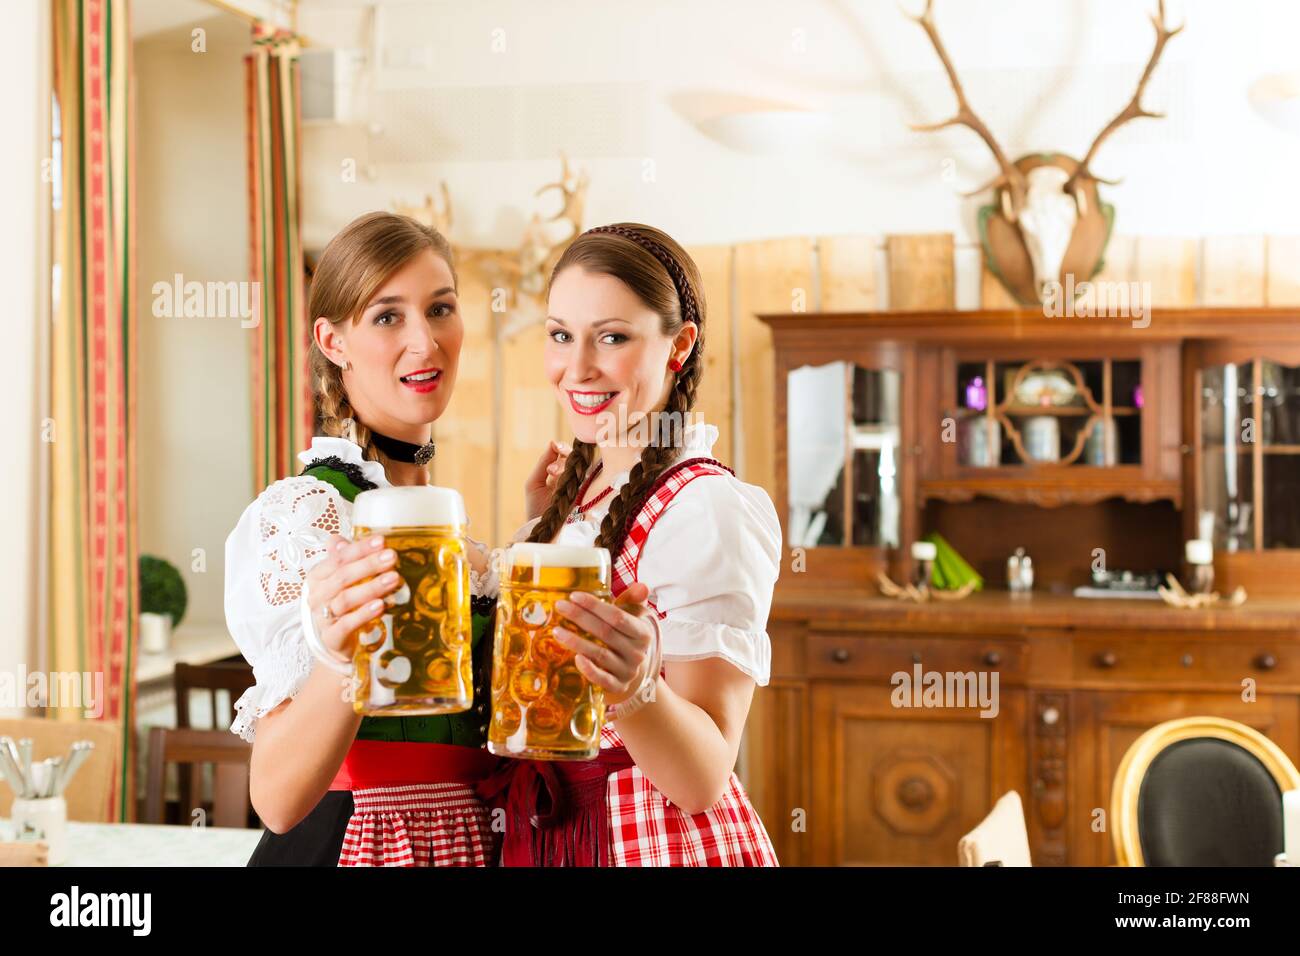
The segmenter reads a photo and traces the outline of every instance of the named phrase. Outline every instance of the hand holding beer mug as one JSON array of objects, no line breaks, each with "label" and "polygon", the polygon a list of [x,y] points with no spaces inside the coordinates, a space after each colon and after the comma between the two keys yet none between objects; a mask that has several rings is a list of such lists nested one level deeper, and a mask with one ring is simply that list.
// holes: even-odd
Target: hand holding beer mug
[{"label": "hand holding beer mug", "polygon": [[[363,610],[352,613],[365,618],[352,633],[351,646],[355,684],[354,711],[368,715],[425,715],[462,712],[473,704],[469,562],[464,534],[465,520],[462,498],[455,490],[426,486],[403,486],[368,490],[356,496],[352,517],[354,542],[380,532],[392,553],[398,580],[381,589],[385,606],[377,616]],[[369,587],[372,578],[355,585],[359,590]]]},{"label": "hand holding beer mug", "polygon": [[[495,754],[519,758],[581,760],[597,756],[608,690],[620,701],[639,686],[646,669],[654,627],[611,602],[609,552],[603,548],[521,542],[505,553],[500,570],[501,587],[496,618],[492,693],[493,715],[488,734],[488,749]],[[646,598],[644,585],[634,585],[623,593],[630,603]]]},{"label": "hand holding beer mug", "polygon": [[552,630],[563,622],[555,604],[576,591],[587,591],[601,601],[610,601],[611,563],[607,549],[537,543],[516,543],[503,555],[495,630],[492,690],[493,715],[488,733],[488,749],[496,755],[538,759],[589,759],[597,755],[604,708],[603,690],[587,680],[577,668],[574,653],[557,640]]}]

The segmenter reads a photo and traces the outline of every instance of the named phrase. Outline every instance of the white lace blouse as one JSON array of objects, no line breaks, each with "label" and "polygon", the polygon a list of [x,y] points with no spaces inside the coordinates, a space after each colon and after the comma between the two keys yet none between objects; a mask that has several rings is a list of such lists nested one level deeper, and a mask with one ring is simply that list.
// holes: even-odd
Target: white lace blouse
[{"label": "white lace blouse", "polygon": [[[227,625],[242,654],[253,667],[256,684],[237,700],[231,731],[252,742],[257,720],[285,700],[297,695],[315,663],[303,636],[302,583],[308,570],[323,557],[330,534],[351,538],[351,503],[332,484],[306,475],[280,479],[269,486],[247,507],[225,543],[224,607]],[[358,466],[367,480],[382,488],[391,486],[380,463],[362,458],[361,447],[343,438],[314,437],[311,448],[297,456],[304,465],[329,455]],[[482,575],[471,570],[471,588],[473,595],[497,595],[496,561],[483,543],[468,539],[485,559],[487,569]]]},{"label": "white lace blouse", "polygon": [[[697,478],[680,489],[653,525],[639,558],[637,578],[649,588],[649,601],[660,611],[664,661],[684,661],[721,657],[765,687],[770,678],[771,644],[766,629],[773,591],[780,570],[781,528],[772,500],[763,489],[728,475]],[[630,477],[624,471],[613,479],[614,492],[589,510],[582,520],[564,525],[555,541],[589,546],[594,543],[613,496]],[[683,429],[684,446],[679,458],[710,457],[718,435],[717,427],[700,422]],[[516,539],[524,538],[534,525],[532,520],[517,532]]]}]

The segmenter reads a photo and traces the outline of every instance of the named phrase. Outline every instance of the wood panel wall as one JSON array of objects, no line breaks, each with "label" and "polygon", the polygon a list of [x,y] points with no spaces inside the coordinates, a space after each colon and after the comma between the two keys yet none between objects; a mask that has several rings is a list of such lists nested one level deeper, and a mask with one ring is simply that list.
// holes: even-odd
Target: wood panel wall
[{"label": "wood panel wall", "polygon": [[[876,309],[1009,308],[1016,304],[984,267],[978,248],[956,247],[951,234],[799,237],[690,248],[704,276],[707,307],[706,369],[696,409],[720,431],[714,455],[731,464],[743,479],[775,491],[772,336],[755,315],[765,312],[855,311]],[[542,368],[543,332],[539,324],[513,329],[510,312],[492,312],[492,285],[473,260],[459,268],[466,335],[456,393],[446,416],[434,427],[438,448],[433,481],[457,487],[465,497],[474,537],[500,544],[524,521],[523,482],[549,437],[572,438]],[[1150,283],[1152,307],[1300,305],[1300,237],[1217,237],[1201,239],[1113,236],[1099,280]],[[959,282],[958,263],[981,271],[967,283]],[[959,301],[958,288],[978,289],[978,301]]]}]

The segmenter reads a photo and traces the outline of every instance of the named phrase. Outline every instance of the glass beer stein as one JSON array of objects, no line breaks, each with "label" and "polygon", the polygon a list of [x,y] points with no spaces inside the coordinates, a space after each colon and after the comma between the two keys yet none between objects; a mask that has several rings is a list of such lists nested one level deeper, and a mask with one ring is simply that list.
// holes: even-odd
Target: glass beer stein
[{"label": "glass beer stein", "polygon": [[496,614],[492,679],[492,717],[488,733],[488,749],[496,755],[520,758],[564,760],[589,760],[598,754],[605,707],[602,688],[589,682],[577,668],[574,653],[554,638],[552,631],[557,625],[590,639],[595,639],[555,610],[555,603],[575,591],[586,591],[603,600],[611,600],[611,564],[608,549],[539,543],[518,543],[507,550],[500,564],[500,590]]},{"label": "glass beer stein", "polygon": [[463,500],[456,490],[429,486],[401,486],[367,490],[356,496],[352,516],[354,541],[379,532],[398,557],[394,569],[402,578],[398,588],[385,597],[385,612],[354,633],[354,711],[366,715],[436,715],[469,710],[473,702],[471,598]]}]

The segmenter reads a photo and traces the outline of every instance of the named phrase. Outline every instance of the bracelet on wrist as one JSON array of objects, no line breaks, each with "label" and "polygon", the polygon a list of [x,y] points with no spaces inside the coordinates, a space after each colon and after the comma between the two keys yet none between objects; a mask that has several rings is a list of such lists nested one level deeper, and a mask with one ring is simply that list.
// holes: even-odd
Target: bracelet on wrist
[{"label": "bracelet on wrist", "polygon": [[606,719],[612,722],[624,718],[641,709],[654,700],[656,688],[662,665],[662,639],[657,616],[652,608],[650,619],[655,632],[654,647],[650,666],[640,685],[632,695],[623,701],[606,709]]}]

